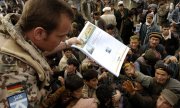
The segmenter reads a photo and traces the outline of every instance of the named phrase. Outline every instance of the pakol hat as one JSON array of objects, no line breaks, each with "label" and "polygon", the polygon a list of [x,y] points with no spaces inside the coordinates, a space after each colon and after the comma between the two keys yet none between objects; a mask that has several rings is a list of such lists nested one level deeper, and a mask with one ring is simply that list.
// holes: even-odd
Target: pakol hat
[{"label": "pakol hat", "polygon": [[177,103],[179,99],[177,95],[175,93],[168,89],[164,89],[161,93],[162,96],[173,106]]},{"label": "pakol hat", "polygon": [[144,56],[145,60],[147,60],[152,63],[157,61],[161,59],[161,54],[157,51],[154,49],[148,49],[147,51],[146,49]]},{"label": "pakol hat", "polygon": [[149,38],[153,37],[158,38],[161,40],[162,38],[162,34],[158,32],[152,32],[149,34]]},{"label": "pakol hat", "polygon": [[155,65],[155,69],[165,70],[163,71],[167,72],[168,75],[172,75],[173,73],[173,71],[168,64],[165,63],[161,60],[159,60]]}]

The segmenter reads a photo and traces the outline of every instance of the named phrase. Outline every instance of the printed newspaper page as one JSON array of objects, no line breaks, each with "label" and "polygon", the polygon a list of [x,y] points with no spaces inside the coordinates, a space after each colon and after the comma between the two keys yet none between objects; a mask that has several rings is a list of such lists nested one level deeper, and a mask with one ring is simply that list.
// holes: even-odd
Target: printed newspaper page
[{"label": "printed newspaper page", "polygon": [[79,45],[72,45],[72,47],[74,47],[78,49],[84,53],[93,60],[116,76],[119,76],[121,67],[127,54],[129,50],[129,47],[125,46],[124,44],[117,40],[112,36],[107,33],[96,26],[89,22],[87,22],[85,26],[79,35],[78,38],[83,44]]}]

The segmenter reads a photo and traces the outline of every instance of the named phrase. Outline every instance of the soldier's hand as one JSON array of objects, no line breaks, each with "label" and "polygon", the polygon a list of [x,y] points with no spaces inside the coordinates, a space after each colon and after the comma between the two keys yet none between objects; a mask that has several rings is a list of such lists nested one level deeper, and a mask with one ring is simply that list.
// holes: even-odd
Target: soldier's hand
[{"label": "soldier's hand", "polygon": [[73,37],[65,41],[68,46],[70,46],[74,44],[82,44],[80,40],[77,39],[77,37]]}]

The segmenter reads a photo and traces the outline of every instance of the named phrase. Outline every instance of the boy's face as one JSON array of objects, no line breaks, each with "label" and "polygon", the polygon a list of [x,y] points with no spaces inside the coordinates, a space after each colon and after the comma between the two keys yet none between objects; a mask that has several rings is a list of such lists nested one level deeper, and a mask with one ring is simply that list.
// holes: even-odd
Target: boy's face
[{"label": "boy's face", "polygon": [[96,89],[98,84],[98,79],[96,78],[94,78],[88,81],[86,81],[86,84],[91,88],[92,88]]},{"label": "boy's face", "polygon": [[64,52],[64,53],[67,58],[71,58],[72,56],[72,51],[68,50]]},{"label": "boy's face", "polygon": [[66,70],[68,74],[75,74],[77,68],[75,68],[77,67],[72,64],[68,64],[66,67]]},{"label": "boy's face", "polygon": [[165,84],[166,82],[170,77],[170,75],[168,75],[166,71],[160,69],[156,69],[155,72],[155,79],[158,84]]},{"label": "boy's face", "polygon": [[114,30],[112,29],[106,29],[106,32],[111,35],[115,34],[114,33]]},{"label": "boy's face", "polygon": [[94,18],[95,20],[99,20],[100,16],[101,15],[95,14],[94,13]]},{"label": "boy's face", "polygon": [[149,16],[147,16],[146,19],[147,22],[151,24],[153,20],[153,18]]},{"label": "boy's face", "polygon": [[169,34],[170,27],[163,27],[162,32],[162,33],[164,36],[168,36]]},{"label": "boy's face", "polygon": [[130,41],[130,45],[131,49],[137,49],[139,45],[139,43],[138,39],[131,39]]},{"label": "boy's face", "polygon": [[73,92],[73,96],[79,99],[79,97],[80,99],[82,95],[82,91],[83,87],[82,87],[74,91]]}]

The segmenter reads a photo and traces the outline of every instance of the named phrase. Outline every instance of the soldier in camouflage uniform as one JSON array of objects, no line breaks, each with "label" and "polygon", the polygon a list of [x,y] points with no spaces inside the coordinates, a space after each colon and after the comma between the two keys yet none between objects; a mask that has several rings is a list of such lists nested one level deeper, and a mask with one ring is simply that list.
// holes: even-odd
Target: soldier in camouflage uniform
[{"label": "soldier in camouflage uniform", "polygon": [[1,16],[0,21],[1,22],[0,29],[0,108],[18,108],[22,107],[22,108],[26,107],[31,108],[38,108],[42,106],[42,102],[48,93],[48,91],[44,87],[49,85],[50,79],[50,75],[52,72],[48,63],[43,55],[43,51],[50,51],[53,49],[57,49],[58,46],[61,46],[61,48],[69,46],[78,42],[76,38],[69,39],[64,42],[66,35],[70,30],[73,13],[70,7],[61,0],[28,0],[26,3],[22,14],[15,26],[14,24],[18,17],[14,14],[9,14],[4,17]]}]

